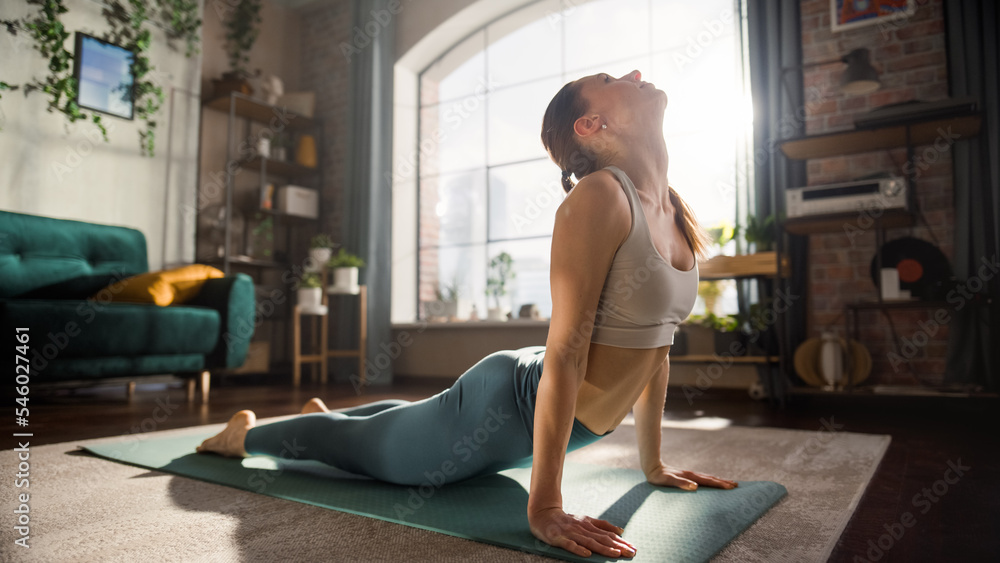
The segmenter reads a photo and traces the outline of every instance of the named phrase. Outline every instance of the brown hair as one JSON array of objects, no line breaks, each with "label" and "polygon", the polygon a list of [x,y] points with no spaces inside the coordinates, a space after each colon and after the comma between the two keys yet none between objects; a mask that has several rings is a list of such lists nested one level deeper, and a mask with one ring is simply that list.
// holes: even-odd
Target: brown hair
[{"label": "brown hair", "polygon": [[[567,193],[576,186],[570,175],[575,175],[578,180],[607,166],[607,157],[603,158],[593,150],[580,144],[574,130],[575,121],[586,112],[587,108],[584,100],[580,93],[581,86],[577,80],[564,85],[549,103],[543,118],[541,140],[552,161],[558,165],[562,171],[562,186]],[[697,258],[706,256],[710,247],[710,241],[707,234],[700,226],[692,209],[679,195],[673,187],[669,185],[669,197],[675,209],[675,218]]]}]

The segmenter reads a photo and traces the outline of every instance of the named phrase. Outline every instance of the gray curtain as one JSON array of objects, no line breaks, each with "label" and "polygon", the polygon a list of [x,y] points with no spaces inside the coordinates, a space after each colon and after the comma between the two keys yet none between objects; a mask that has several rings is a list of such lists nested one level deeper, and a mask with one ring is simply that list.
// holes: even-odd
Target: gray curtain
[{"label": "gray curtain", "polygon": [[[391,383],[392,372],[390,312],[391,280],[391,185],[388,179],[391,168],[393,83],[395,16],[389,12],[390,0],[354,0],[352,7],[354,29],[366,30],[379,28],[377,34],[367,33],[371,41],[350,58],[349,135],[345,192],[345,247],[355,250],[368,264],[361,271],[361,283],[367,284],[368,291],[366,384],[383,385]],[[356,332],[356,320],[346,315],[339,323],[338,333],[345,339]],[[354,367],[351,380],[356,383],[357,371]]]},{"label": "gray curtain", "polygon": [[954,308],[950,331],[947,377],[951,383],[978,384],[990,391],[1000,391],[1000,347],[990,329],[1000,321],[1000,272],[996,271],[1000,241],[997,219],[1000,214],[1000,91],[997,84],[1000,59],[997,32],[1000,25],[1000,12],[995,0],[947,0],[945,4],[945,13],[950,94],[954,97],[971,96],[978,98],[982,115],[982,129],[977,137],[957,142],[953,152],[955,215],[954,268],[959,286],[971,295],[978,289],[981,295],[971,300],[957,293],[949,302]]},{"label": "gray curtain", "polygon": [[[750,202],[757,207],[753,211],[759,218],[774,213],[783,216],[785,189],[806,184],[805,162],[788,160],[780,150],[780,141],[803,135],[805,130],[802,78],[798,69],[801,65],[801,26],[798,0],[745,0],[748,22],[748,38],[751,85],[754,108],[754,173],[755,195]],[[804,237],[788,236],[787,246],[779,235],[779,251],[788,252],[792,271],[789,281],[774,289],[776,299],[786,299],[791,305],[786,314],[780,315],[777,327],[783,359],[781,370],[768,370],[762,374],[762,382],[773,404],[783,405],[787,397],[788,388],[795,376],[791,360],[794,350],[806,336],[805,315],[808,240]]]}]

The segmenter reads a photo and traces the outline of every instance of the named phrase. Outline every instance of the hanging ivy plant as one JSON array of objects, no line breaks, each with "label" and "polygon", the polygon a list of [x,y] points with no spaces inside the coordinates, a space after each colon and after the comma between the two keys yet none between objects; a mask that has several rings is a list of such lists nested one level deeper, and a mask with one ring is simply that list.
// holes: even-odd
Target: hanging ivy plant
[{"label": "hanging ivy plant", "polygon": [[261,21],[261,0],[239,0],[233,11],[225,21],[226,32],[225,37],[225,47],[229,60],[231,71],[240,76],[248,76],[249,53],[259,34],[259,25]]},{"label": "hanging ivy plant", "polygon": [[[102,12],[112,30],[104,35],[104,40],[119,45],[133,52],[132,68],[134,79],[131,91],[122,94],[131,97],[134,104],[136,117],[145,122],[145,129],[140,131],[140,149],[143,155],[153,156],[155,147],[155,117],[165,98],[163,91],[153,80],[150,73],[154,69],[148,58],[151,41],[150,23],[152,14],[167,30],[168,40],[183,39],[187,45],[187,57],[197,53],[198,33],[202,21],[197,17],[198,5],[196,0],[109,0]],[[23,85],[25,96],[37,90],[49,96],[48,111],[62,112],[71,123],[89,118],[100,130],[106,142],[108,138],[100,113],[82,111],[76,103],[77,84],[73,74],[73,54],[63,47],[70,36],[59,17],[68,11],[62,0],[27,0],[28,4],[39,6],[39,15],[22,22],[5,20],[1,22],[9,32],[16,35],[20,29],[27,31],[34,41],[34,46],[48,61],[48,75]],[[0,82],[0,90],[15,90],[20,86]]]}]

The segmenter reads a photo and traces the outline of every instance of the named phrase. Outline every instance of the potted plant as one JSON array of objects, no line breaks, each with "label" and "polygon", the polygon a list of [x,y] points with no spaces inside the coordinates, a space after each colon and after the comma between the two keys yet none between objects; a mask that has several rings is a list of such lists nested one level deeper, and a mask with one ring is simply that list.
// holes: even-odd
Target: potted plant
[{"label": "potted plant", "polygon": [[[745,355],[745,348],[743,344],[743,333],[739,330],[742,326],[737,315],[727,315],[719,316],[712,312],[702,315],[691,315],[684,325],[689,337],[688,350],[690,354]],[[740,346],[734,346],[734,342],[738,342]]]},{"label": "potted plant", "polygon": [[450,320],[455,319],[465,319],[469,318],[471,311],[471,303],[461,297],[460,283],[456,280],[449,284],[444,284],[435,291],[435,300],[424,303],[426,317],[431,318],[446,319]]},{"label": "potted plant", "polygon": [[249,235],[247,243],[247,254],[254,258],[269,260],[273,259],[274,241],[274,228],[273,217],[258,211],[254,213],[253,223],[253,228],[249,230]]},{"label": "potted plant", "polygon": [[262,0],[241,0],[230,8],[224,23],[225,29],[225,50],[229,59],[230,71],[223,74],[221,79],[213,80],[214,96],[219,97],[229,94],[233,90],[249,96],[254,92],[248,80],[253,76],[248,70],[249,53],[259,35],[259,26],[262,20],[260,15]]},{"label": "potted plant", "polygon": [[[759,303],[750,304],[748,317],[743,326],[748,355],[760,356],[765,355],[775,355],[779,353],[777,332],[774,326],[777,314],[772,311],[773,299],[767,296]],[[768,311],[772,313],[769,321]]]},{"label": "potted plant", "polygon": [[308,271],[316,272],[320,270],[322,266],[330,261],[333,248],[337,246],[329,235],[321,233],[311,238],[309,256],[311,263],[307,268]]},{"label": "potted plant", "polygon": [[697,295],[702,298],[705,305],[705,313],[714,315],[717,302],[723,291],[724,287],[724,282],[729,280],[705,280],[698,282],[698,286]]},{"label": "potted plant", "polygon": [[513,261],[511,256],[507,253],[503,252],[492,259],[489,264],[486,292],[488,298],[493,296],[496,307],[489,307],[487,311],[487,320],[504,320],[505,316],[501,307],[500,298],[507,293],[507,283],[517,276],[513,269]]},{"label": "potted plant", "polygon": [[746,225],[743,229],[744,238],[748,245],[748,249],[752,246],[755,252],[764,252],[773,250],[776,236],[776,219],[775,215],[771,214],[760,220],[754,215],[748,215]]},{"label": "potted plant", "polygon": [[727,315],[719,316],[712,314],[708,314],[705,321],[714,332],[713,338],[714,342],[714,350],[716,355],[721,355],[742,356],[746,354],[746,348],[743,342],[743,337],[744,333],[740,330],[741,324],[739,317],[736,315]]},{"label": "potted plant", "polygon": [[296,285],[297,295],[297,301],[299,305],[303,310],[312,311],[319,309],[322,301],[321,280],[318,274],[312,273],[305,273],[298,281]]},{"label": "potted plant", "polygon": [[329,260],[328,266],[333,269],[334,284],[327,291],[342,293],[357,293],[359,289],[358,277],[360,268],[365,266],[365,261],[359,257],[347,252],[345,248],[341,248],[338,253]]}]

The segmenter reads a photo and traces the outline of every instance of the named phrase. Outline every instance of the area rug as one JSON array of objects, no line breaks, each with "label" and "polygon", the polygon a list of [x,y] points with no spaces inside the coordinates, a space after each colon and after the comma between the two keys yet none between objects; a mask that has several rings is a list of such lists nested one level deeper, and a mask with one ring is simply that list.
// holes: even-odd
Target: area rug
[{"label": "area rug", "polygon": [[[548,558],[346,513],[337,512],[81,455],[74,444],[59,444],[31,449],[31,549],[2,550],[4,560],[133,561],[139,559],[174,561],[310,560],[359,561],[542,561]],[[789,494],[714,557],[718,561],[822,561],[828,557],[887,447],[889,437],[837,432],[810,432],[754,428],[726,427],[713,430],[672,427],[666,424],[662,454],[668,463],[741,481],[776,481],[786,486]],[[569,455],[568,462],[624,469],[637,469],[633,426],[625,423],[607,439]],[[152,438],[202,435],[220,429],[216,426],[90,441],[79,445],[119,443],[125,448]],[[4,452],[2,467],[10,475],[17,471],[14,453]],[[0,528],[0,541],[11,547],[17,531],[9,526]],[[16,498],[4,497],[4,510],[7,515],[17,508]],[[663,541],[684,531],[663,527]],[[573,510],[573,499],[567,499],[567,508]]]}]

